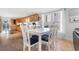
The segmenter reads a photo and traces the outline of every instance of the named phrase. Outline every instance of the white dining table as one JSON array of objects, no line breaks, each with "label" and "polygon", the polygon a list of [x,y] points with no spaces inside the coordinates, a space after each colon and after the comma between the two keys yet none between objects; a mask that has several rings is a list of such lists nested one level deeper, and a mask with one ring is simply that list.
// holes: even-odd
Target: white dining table
[{"label": "white dining table", "polygon": [[38,28],[36,29],[31,29],[25,30],[29,33],[31,33],[39,36],[39,51],[41,51],[41,46],[42,42],[41,37],[42,35],[47,33],[50,32],[50,28]]}]

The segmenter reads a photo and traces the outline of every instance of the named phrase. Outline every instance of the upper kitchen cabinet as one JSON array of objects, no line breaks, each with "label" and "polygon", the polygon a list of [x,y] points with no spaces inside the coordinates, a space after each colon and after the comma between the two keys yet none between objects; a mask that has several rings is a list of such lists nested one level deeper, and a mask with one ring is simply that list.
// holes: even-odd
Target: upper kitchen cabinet
[{"label": "upper kitchen cabinet", "polygon": [[39,14],[35,14],[25,17],[15,19],[16,21],[15,20],[16,25],[17,23],[28,22],[28,21],[33,22],[41,20],[40,19],[40,18]]},{"label": "upper kitchen cabinet", "polygon": [[39,14],[35,14],[30,16],[29,15],[30,21],[39,21],[40,17],[39,18]]},{"label": "upper kitchen cabinet", "polygon": [[40,20],[40,18],[39,14],[35,14],[25,17],[17,18],[12,20],[11,22],[11,26],[16,26],[14,25],[18,26],[16,28],[19,32],[20,30],[20,28],[18,24],[21,23],[26,22],[30,22],[28,21],[32,22],[35,22]]}]

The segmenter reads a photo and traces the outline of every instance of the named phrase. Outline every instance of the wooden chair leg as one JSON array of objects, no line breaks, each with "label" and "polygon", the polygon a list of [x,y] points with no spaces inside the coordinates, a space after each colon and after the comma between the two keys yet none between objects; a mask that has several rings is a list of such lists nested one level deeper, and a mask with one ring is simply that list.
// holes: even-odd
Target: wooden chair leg
[{"label": "wooden chair leg", "polygon": [[48,51],[50,51],[50,45],[48,43]]},{"label": "wooden chair leg", "polygon": [[48,51],[50,51],[50,43],[48,43]]},{"label": "wooden chair leg", "polygon": [[29,45],[28,50],[29,51],[31,51],[31,47]]},{"label": "wooden chair leg", "polygon": [[35,45],[35,48],[38,49],[38,45],[39,44]]},{"label": "wooden chair leg", "polygon": [[50,51],[51,47],[51,36],[49,36],[48,47],[48,51]]},{"label": "wooden chair leg", "polygon": [[26,49],[26,46],[24,44],[23,46],[23,51],[27,50]]}]

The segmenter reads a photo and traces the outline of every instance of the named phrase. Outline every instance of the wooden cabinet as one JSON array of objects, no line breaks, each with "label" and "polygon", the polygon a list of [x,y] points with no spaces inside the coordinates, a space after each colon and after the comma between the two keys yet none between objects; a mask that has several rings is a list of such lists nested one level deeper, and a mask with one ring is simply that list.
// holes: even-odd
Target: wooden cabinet
[{"label": "wooden cabinet", "polygon": [[17,18],[16,20],[16,24],[19,23],[30,21],[30,22],[35,21],[39,21],[40,18],[38,14],[33,14],[35,15],[26,16],[28,17]]},{"label": "wooden cabinet", "polygon": [[25,22],[25,18],[18,18],[17,20],[16,18],[15,24],[18,25],[16,24],[21,23]]},{"label": "wooden cabinet", "polygon": [[13,24],[17,26],[16,29],[17,31],[21,31],[20,26],[16,24],[26,22],[30,21],[31,22],[39,21],[40,18],[38,14],[34,14],[26,17],[18,18],[17,18],[11,21],[12,23]]},{"label": "wooden cabinet", "polygon": [[30,21],[39,21],[39,15],[37,14],[33,14],[35,15],[30,16]]}]

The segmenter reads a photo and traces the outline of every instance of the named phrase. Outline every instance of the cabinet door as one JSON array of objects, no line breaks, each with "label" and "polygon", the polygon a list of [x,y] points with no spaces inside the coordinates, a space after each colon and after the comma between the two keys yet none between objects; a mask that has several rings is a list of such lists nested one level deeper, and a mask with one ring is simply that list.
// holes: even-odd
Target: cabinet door
[{"label": "cabinet door", "polygon": [[38,21],[39,19],[39,15],[34,15],[30,16],[30,21]]}]

